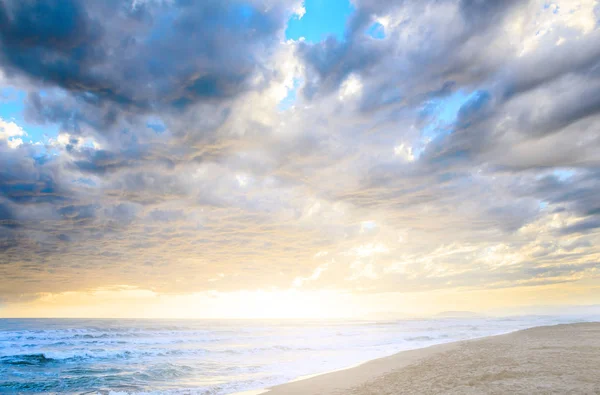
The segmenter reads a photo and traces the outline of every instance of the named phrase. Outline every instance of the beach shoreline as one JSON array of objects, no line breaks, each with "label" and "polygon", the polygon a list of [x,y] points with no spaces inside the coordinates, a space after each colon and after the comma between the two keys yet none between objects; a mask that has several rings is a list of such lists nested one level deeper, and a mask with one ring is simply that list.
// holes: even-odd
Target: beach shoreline
[{"label": "beach shoreline", "polygon": [[[358,365],[294,380],[287,383],[259,390],[239,392],[231,395],[276,395],[347,394],[362,395],[416,393],[446,393],[450,394],[469,393],[581,393],[600,394],[600,375],[593,375],[593,366],[600,366],[600,322],[582,322],[582,323],[539,326],[507,333],[460,341],[444,343],[401,352],[385,357],[374,359]],[[557,364],[561,360],[547,357],[566,356],[569,363]]]}]

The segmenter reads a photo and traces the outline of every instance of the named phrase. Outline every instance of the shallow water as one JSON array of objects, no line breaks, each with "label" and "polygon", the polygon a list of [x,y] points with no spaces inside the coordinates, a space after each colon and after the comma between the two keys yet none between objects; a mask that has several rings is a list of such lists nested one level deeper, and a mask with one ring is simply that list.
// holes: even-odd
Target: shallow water
[{"label": "shallow water", "polygon": [[589,320],[584,317],[559,317],[526,316],[510,318],[411,320],[377,322],[355,321],[289,321],[139,320],[0,319],[0,393],[72,393],[131,394],[135,393],[224,394],[262,388],[286,382],[298,377],[334,370],[401,351],[447,342],[505,333],[534,326]]}]

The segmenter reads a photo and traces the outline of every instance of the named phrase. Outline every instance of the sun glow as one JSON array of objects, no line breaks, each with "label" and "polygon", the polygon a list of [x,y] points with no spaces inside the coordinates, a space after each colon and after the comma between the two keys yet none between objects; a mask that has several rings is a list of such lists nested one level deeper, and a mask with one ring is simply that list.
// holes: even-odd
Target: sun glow
[{"label": "sun glow", "polygon": [[197,319],[392,319],[407,317],[424,317],[443,311],[466,310],[491,314],[521,313],[533,308],[547,306],[547,299],[560,297],[562,305],[579,304],[591,304],[600,297],[600,290],[586,280],[571,283],[521,287],[506,289],[453,289],[405,293],[398,292],[380,293],[356,293],[328,290],[316,290],[292,288],[284,290],[264,290],[223,292],[209,291],[187,294],[163,294],[128,286],[95,289],[88,291],[40,294],[38,299],[7,305],[2,311],[2,317],[16,317],[125,318]]},{"label": "sun glow", "polygon": [[71,292],[42,294],[40,298],[34,301],[11,305],[2,312],[7,317],[64,317],[165,318],[253,319],[272,318],[283,319],[306,318],[337,318],[350,317],[357,313],[365,313],[365,310],[353,305],[355,297],[349,294],[330,291],[307,291],[295,289],[283,290],[266,290],[223,292],[209,291],[183,295],[161,294],[148,290],[143,290],[125,286],[106,289],[97,289],[86,292]]}]

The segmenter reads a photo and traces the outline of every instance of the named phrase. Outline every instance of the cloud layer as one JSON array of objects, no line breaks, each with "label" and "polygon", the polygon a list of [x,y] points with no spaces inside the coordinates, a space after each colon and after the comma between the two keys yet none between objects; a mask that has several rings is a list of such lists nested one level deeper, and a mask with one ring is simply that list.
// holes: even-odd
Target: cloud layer
[{"label": "cloud layer", "polygon": [[[24,114],[29,123],[60,128],[59,134],[42,142],[26,142],[27,130],[8,119],[0,119],[0,277],[0,298],[9,302],[41,293],[75,291],[123,284],[162,293],[303,288],[348,290],[355,293],[402,292],[449,288],[503,288],[597,279],[600,254],[600,56],[600,8],[595,1],[357,1],[343,40],[332,37],[317,43],[286,40],[284,31],[300,2],[262,1],[22,1],[0,0],[0,84],[27,92]],[[297,89],[296,101],[285,110],[278,103]]]}]

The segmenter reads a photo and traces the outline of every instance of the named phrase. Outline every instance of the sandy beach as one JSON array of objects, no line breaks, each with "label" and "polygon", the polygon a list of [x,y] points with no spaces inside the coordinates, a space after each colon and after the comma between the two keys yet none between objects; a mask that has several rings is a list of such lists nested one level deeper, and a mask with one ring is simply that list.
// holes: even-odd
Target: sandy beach
[{"label": "sandy beach", "polygon": [[600,323],[582,323],[531,328],[509,334],[447,344],[399,353],[389,357],[374,360],[353,368],[326,374],[274,387],[268,391],[266,395],[300,395],[325,394],[374,395],[397,394],[600,394]]}]

